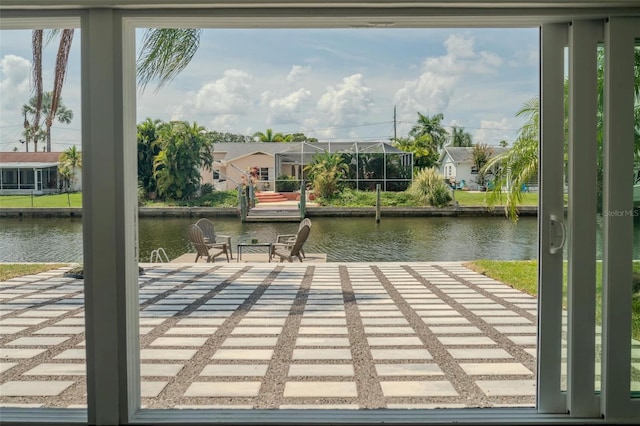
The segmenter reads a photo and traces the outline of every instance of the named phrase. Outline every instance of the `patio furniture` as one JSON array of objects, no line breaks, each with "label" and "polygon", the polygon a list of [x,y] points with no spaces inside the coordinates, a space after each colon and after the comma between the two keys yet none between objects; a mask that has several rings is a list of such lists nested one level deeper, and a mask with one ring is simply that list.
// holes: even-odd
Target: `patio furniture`
[{"label": "patio furniture", "polygon": [[273,254],[280,257],[280,263],[285,259],[289,262],[293,262],[293,258],[297,257],[301,263],[302,261],[302,257],[301,252],[302,248],[308,237],[310,232],[310,224],[302,224],[299,229],[297,233],[294,241],[292,245],[278,246],[272,250]]},{"label": "patio furniture", "polygon": [[202,229],[195,225],[190,225],[188,232],[189,239],[196,251],[196,255],[195,262],[197,263],[200,257],[202,257],[206,259],[208,263],[215,261],[215,257],[225,254],[228,262],[229,262],[229,251],[225,243],[209,243],[205,242],[205,238]]},{"label": "patio furniture", "polygon": [[[271,257],[275,256],[274,255],[274,250],[277,248],[284,248],[291,247],[295,243],[296,235],[298,234],[280,234],[276,236],[275,242],[272,244],[271,253]],[[311,222],[309,218],[304,218],[300,223],[298,229],[299,230],[305,225],[311,226]],[[301,248],[300,252],[302,257],[306,257],[304,252]]]},{"label": "patio furniture", "polygon": [[237,262],[240,262],[242,259],[243,248],[248,248],[254,247],[262,248],[260,247],[266,248],[268,262],[271,262],[272,254],[272,247],[273,243],[265,242],[266,243],[252,242],[245,242],[241,243],[238,243],[237,248]]},{"label": "patio furniture", "polygon": [[233,252],[231,244],[231,237],[227,235],[216,234],[215,230],[214,225],[210,220],[205,218],[202,218],[197,221],[195,225],[199,227],[203,232],[206,243],[211,244],[225,244],[227,252],[230,254],[231,259],[233,259]]}]

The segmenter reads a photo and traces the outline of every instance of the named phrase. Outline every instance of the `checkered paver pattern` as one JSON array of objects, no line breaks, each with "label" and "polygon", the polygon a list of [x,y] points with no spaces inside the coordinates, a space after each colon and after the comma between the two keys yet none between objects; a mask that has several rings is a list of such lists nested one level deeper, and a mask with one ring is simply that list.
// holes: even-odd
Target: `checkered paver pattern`
[{"label": "checkered paver pattern", "polygon": [[[449,263],[307,264],[147,264],[140,280],[141,391],[144,408],[330,408],[342,409],[523,406],[535,405],[536,299],[453,262]],[[82,280],[62,277],[62,270],[0,282],[0,406],[79,407],[86,405],[86,383]]]}]

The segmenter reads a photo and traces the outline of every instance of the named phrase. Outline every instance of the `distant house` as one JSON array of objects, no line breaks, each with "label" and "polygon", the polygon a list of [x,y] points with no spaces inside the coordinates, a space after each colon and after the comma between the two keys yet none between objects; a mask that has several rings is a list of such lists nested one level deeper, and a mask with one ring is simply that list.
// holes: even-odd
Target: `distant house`
[{"label": "distant house", "polygon": [[[0,152],[0,194],[4,195],[13,194],[31,194],[40,195],[61,192],[62,184],[58,174],[58,168],[60,152]],[[76,169],[76,176],[71,188],[72,191],[82,190],[81,171]]]},{"label": "distant house", "polygon": [[[440,167],[439,171],[447,181],[454,182],[458,185],[462,182],[469,190],[477,190],[479,185],[477,181],[478,173],[477,167],[473,163],[473,147],[444,147],[441,153],[439,161]],[[504,153],[509,149],[507,148],[492,146],[493,153],[491,157]],[[493,177],[493,171],[490,171],[484,178],[490,181]]]},{"label": "distant house", "polygon": [[315,154],[325,152],[340,153],[345,156],[345,161],[349,166],[349,175],[345,180],[349,186],[359,189],[374,189],[378,183],[383,190],[403,190],[412,182],[413,154],[402,151],[385,142],[326,142],[310,143],[306,142],[294,143],[257,142],[253,143],[215,143],[212,151],[214,162],[212,172],[202,169],[202,183],[212,183],[217,190],[233,190],[246,181],[249,169],[254,169],[258,174],[257,190],[274,190],[277,177],[288,176],[299,181],[306,178],[304,167],[312,162]]},{"label": "distant house", "polygon": [[275,154],[287,148],[289,144],[269,142],[258,142],[254,143],[215,143],[213,149],[213,162],[212,172],[202,169],[202,183],[212,183],[217,190],[233,190],[245,182],[249,168],[257,168],[259,181],[258,190],[267,190],[274,187],[275,179]]}]

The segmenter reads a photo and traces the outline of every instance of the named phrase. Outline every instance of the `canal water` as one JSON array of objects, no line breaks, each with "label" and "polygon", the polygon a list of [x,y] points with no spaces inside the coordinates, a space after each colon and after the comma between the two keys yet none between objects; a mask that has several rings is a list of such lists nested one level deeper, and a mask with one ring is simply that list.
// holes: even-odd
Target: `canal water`
[{"label": "canal water", "polygon": [[[305,251],[312,253],[326,253],[328,262],[440,261],[488,259],[503,260],[529,260],[537,258],[537,217],[522,217],[515,223],[504,217],[383,217],[378,224],[373,217],[313,217],[310,237],[305,244]],[[0,262],[82,262],[82,218],[0,218]],[[141,217],[139,221],[140,262],[148,262],[152,251],[162,246],[171,259],[193,251],[187,238],[187,228],[198,218],[153,218]],[[261,242],[275,241],[277,234],[294,234],[298,226],[297,222],[279,223],[241,223],[237,217],[213,217],[217,233],[231,235],[234,252],[237,243],[257,239]],[[633,245],[633,259],[640,259],[640,216],[634,216]],[[597,216],[597,259],[602,259],[602,216]]]},{"label": "canal water", "polygon": [[[516,224],[505,218],[487,217],[450,218],[440,217],[383,217],[378,224],[373,217],[312,217],[312,229],[304,250],[310,253],[326,253],[329,262],[437,261],[487,259],[514,260],[536,259],[537,255],[537,219],[523,216]],[[34,218],[14,219],[2,218],[0,222],[0,262],[82,262],[82,223],[80,218]],[[172,259],[192,250],[187,237],[187,227],[197,220],[193,218],[139,218],[140,262],[148,262],[152,250],[162,247]],[[257,239],[262,242],[275,240],[276,235],[295,233],[298,223],[241,223],[236,217],[212,218],[217,233],[231,235],[234,251],[236,243]]]}]

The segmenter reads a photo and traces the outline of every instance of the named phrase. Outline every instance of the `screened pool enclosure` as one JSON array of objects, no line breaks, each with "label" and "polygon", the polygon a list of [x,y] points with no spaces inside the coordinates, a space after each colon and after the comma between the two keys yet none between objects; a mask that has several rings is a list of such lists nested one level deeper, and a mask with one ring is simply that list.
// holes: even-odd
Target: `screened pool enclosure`
[{"label": "screened pool enclosure", "polygon": [[375,190],[377,184],[381,184],[381,189],[385,191],[401,191],[407,189],[413,179],[413,153],[403,151],[385,142],[328,142],[310,143],[304,142],[293,145],[287,149],[275,154],[275,173],[277,177],[283,176],[293,176],[299,181],[308,178],[304,167],[314,162],[314,155],[326,152],[340,154],[348,168],[347,176],[343,181],[346,187],[361,190]]}]

